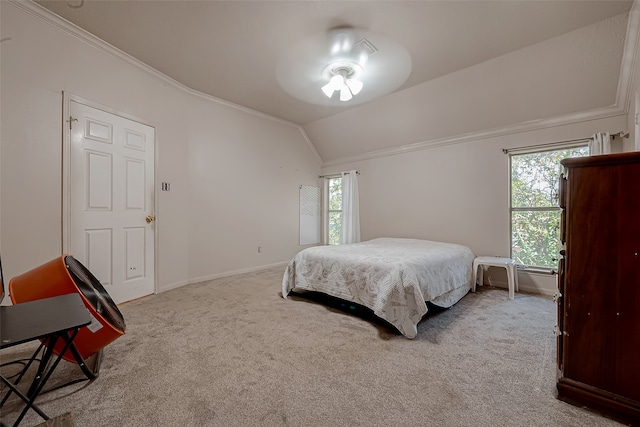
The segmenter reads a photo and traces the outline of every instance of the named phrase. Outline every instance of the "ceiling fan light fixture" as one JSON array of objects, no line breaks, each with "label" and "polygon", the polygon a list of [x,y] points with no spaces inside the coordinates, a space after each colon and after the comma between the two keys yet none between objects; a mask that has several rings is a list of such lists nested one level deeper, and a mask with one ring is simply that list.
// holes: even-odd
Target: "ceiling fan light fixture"
[{"label": "ceiling fan light fixture", "polygon": [[[368,102],[397,90],[409,77],[411,69],[411,57],[405,48],[384,34],[360,28],[350,27],[338,27],[316,33],[298,41],[283,53],[279,59],[276,69],[277,80],[287,94],[301,101],[324,107],[338,107],[342,109]],[[337,89],[329,83],[332,77],[342,75],[351,94],[350,101],[340,101],[341,88]]]},{"label": "ceiling fan light fixture", "polygon": [[352,78],[346,80],[346,84],[354,96],[358,94],[362,89],[363,88],[363,84],[361,81],[354,78]]},{"label": "ceiling fan light fixture", "polygon": [[340,101],[348,101],[353,98],[353,96],[348,86],[346,85],[345,85],[341,88],[340,93]]},{"label": "ceiling fan light fixture", "polygon": [[327,97],[331,98],[334,92],[341,90],[345,83],[343,75],[334,75],[331,79],[326,85],[322,87],[322,91],[324,92]]},{"label": "ceiling fan light fixture", "polygon": [[324,94],[331,99],[336,91],[340,91],[340,101],[349,101],[363,89],[363,83],[359,78],[362,76],[363,70],[361,66],[355,63],[343,61],[339,61],[328,65],[324,68],[323,73],[324,78],[330,81],[321,88]]}]

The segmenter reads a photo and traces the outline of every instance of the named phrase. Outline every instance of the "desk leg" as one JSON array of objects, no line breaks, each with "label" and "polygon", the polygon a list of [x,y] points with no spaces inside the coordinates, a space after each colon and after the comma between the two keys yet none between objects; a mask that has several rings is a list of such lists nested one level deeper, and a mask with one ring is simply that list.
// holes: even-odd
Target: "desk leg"
[{"label": "desk leg", "polygon": [[[62,358],[62,357],[72,344],[79,331],[78,327],[72,331],[70,336],[65,337],[66,333],[52,335],[53,343],[47,350],[51,349],[59,337],[63,337],[64,341],[66,342],[64,347],[51,366],[41,378],[41,376],[45,369],[48,361],[43,364],[44,359],[52,357],[51,356],[50,352],[48,357],[45,355],[41,361],[41,365],[39,368],[39,372],[31,386],[28,395],[29,399],[25,407],[15,422],[14,426],[17,426],[25,415],[29,408],[34,407],[34,402],[40,392],[48,380]],[[45,416],[47,421],[49,418]]]},{"label": "desk leg", "polygon": [[[102,350],[99,351],[96,357],[93,370],[89,369],[86,363],[73,343],[71,343],[69,349],[75,360],[78,365],[89,381],[96,379],[98,376],[102,355]],[[65,341],[68,340],[65,336]]]},{"label": "desk leg", "polygon": [[50,337],[42,341],[45,343],[46,347],[40,360],[36,374],[27,393],[27,397],[31,398],[41,382],[44,374],[53,354],[53,349],[59,337],[57,336]]},{"label": "desk leg", "polygon": [[[32,355],[28,363],[24,367],[13,384],[18,385],[27,371],[28,371],[32,363],[33,363],[44,346],[44,342],[41,342],[39,346],[36,350]],[[0,403],[0,408],[3,406],[13,391],[13,387],[10,386],[10,390],[4,397]],[[5,378],[5,382],[7,381]]]},{"label": "desk leg", "polygon": [[[13,392],[25,402],[29,402],[29,398],[27,397],[18,390],[15,385],[2,376],[0,374],[0,380],[4,383],[10,388],[10,392]],[[34,404],[30,407],[39,414],[44,420],[49,420],[49,417],[39,408]]]},{"label": "desk leg", "polygon": [[[99,350],[96,354],[92,355],[89,359],[93,359],[90,368],[85,360],[80,354],[75,345],[71,342],[68,350],[75,359],[76,363],[84,374],[86,378],[75,379],[63,384],[58,385],[47,390],[51,391],[84,381],[94,381],[98,376],[103,353],[103,349]],[[63,335],[62,338],[68,343],[69,338]]]}]

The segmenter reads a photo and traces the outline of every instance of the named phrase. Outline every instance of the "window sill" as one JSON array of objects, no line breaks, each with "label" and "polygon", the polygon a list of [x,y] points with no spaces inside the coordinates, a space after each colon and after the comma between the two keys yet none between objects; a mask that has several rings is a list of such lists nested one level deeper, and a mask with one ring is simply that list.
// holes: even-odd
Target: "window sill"
[{"label": "window sill", "polygon": [[524,272],[540,274],[549,275],[557,275],[557,270],[552,268],[540,267],[529,266],[521,265],[517,265],[517,267],[518,271],[522,271]]}]

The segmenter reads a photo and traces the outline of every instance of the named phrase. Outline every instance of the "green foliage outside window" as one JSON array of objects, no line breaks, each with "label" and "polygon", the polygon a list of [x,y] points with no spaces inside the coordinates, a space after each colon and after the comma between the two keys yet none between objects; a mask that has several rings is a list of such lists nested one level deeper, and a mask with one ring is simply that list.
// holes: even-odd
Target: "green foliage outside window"
[{"label": "green foliage outside window", "polygon": [[539,267],[556,268],[561,246],[559,237],[560,221],[560,209],[558,204],[559,179],[561,170],[560,160],[569,157],[578,157],[588,155],[588,147],[577,147],[568,149],[516,155],[511,156],[511,230],[512,242],[511,257],[519,264]]},{"label": "green foliage outside window", "polygon": [[342,208],[342,178],[330,178],[328,181],[328,227],[328,243],[331,245],[335,245],[340,244],[341,240]]}]

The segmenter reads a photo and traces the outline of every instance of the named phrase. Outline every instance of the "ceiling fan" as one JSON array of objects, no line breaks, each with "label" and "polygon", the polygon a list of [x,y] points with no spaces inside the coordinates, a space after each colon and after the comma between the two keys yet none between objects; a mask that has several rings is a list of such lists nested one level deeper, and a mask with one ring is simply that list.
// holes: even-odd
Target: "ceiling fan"
[{"label": "ceiling fan", "polygon": [[348,27],[337,27],[326,32],[313,35],[297,42],[280,57],[277,65],[276,74],[279,84],[290,95],[300,100],[313,104],[327,106],[350,106],[367,102],[392,92],[402,85],[410,73],[412,64],[410,55],[404,47],[383,34],[358,28]]}]

